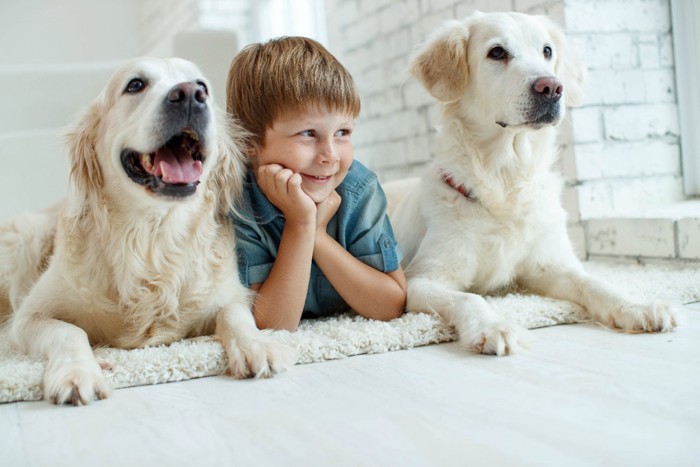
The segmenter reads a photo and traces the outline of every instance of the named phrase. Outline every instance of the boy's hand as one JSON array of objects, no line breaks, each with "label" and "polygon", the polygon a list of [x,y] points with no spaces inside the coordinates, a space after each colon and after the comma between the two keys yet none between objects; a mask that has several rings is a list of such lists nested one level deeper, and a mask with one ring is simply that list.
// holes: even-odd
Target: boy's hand
[{"label": "boy's hand", "polygon": [[278,164],[269,164],[258,167],[258,184],[271,203],[281,210],[285,216],[286,221],[299,224],[313,224],[317,210],[314,202],[301,188],[301,176]]},{"label": "boy's hand", "polygon": [[342,200],[341,196],[335,191],[333,191],[326,200],[316,205],[317,212],[316,213],[316,226],[317,232],[326,232],[327,225],[331,218],[335,215],[341,204]]}]

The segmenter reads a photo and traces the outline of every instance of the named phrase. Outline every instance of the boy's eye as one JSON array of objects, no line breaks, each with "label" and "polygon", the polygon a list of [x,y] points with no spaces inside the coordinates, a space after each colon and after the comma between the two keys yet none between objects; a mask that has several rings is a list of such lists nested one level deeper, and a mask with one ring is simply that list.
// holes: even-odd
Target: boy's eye
[{"label": "boy's eye", "polygon": [[350,136],[352,132],[352,130],[348,129],[341,129],[336,132],[336,136],[341,137]]},{"label": "boy's eye", "polygon": [[315,135],[315,131],[313,130],[305,130],[298,133],[300,136],[309,137],[314,137]]}]

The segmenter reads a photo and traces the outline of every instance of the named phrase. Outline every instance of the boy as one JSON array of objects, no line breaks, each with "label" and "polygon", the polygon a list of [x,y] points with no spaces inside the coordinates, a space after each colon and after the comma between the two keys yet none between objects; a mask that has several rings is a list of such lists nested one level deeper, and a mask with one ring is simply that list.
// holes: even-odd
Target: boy
[{"label": "boy", "polygon": [[386,214],[386,200],[375,175],[353,159],[351,136],[360,108],[359,96],[349,73],[320,43],[304,37],[285,37],[245,47],[232,61],[227,81],[227,109],[250,133],[248,153],[251,162],[243,202],[235,221],[241,280],[257,293],[253,309],[258,328],[296,330],[302,316],[324,316],[352,309],[367,318],[389,320],[402,315],[406,298],[406,280],[400,265],[401,255]]}]

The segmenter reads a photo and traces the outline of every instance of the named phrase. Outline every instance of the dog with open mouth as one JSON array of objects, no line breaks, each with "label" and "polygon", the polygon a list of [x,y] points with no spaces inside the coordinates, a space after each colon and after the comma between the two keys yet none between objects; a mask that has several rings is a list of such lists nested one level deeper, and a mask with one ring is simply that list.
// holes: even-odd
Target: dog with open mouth
[{"label": "dog with open mouth", "polygon": [[250,293],[239,281],[235,251],[235,238],[229,215],[241,191],[245,172],[241,150],[243,131],[212,103],[208,83],[194,64],[183,60],[140,58],[121,66],[101,93],[84,112],[68,136],[70,159],[70,188],[67,200],[41,213],[23,215],[0,226],[0,314],[9,317],[9,332],[15,344],[29,355],[47,360],[43,386],[45,398],[55,403],[85,404],[109,396],[109,387],[91,347],[97,345],[131,348],[171,343],[182,338],[215,333],[225,350],[233,377],[267,377],[296,363],[296,352],[257,329],[252,313]]}]

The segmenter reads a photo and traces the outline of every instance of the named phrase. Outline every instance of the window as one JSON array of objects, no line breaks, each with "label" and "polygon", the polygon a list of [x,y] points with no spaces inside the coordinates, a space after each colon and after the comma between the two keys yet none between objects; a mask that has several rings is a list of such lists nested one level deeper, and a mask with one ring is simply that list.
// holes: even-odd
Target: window
[{"label": "window", "polygon": [[284,35],[296,35],[310,37],[322,43],[327,44],[325,16],[325,2],[321,0],[263,0],[252,2],[254,11],[253,15],[256,20],[257,30],[255,31],[256,41],[264,41],[271,38]]},{"label": "window", "polygon": [[671,0],[672,21],[675,61],[681,135],[681,147],[683,168],[684,186],[686,195],[700,196],[700,130],[700,89],[697,85],[700,80],[700,27],[700,3],[694,1],[680,0]]}]

